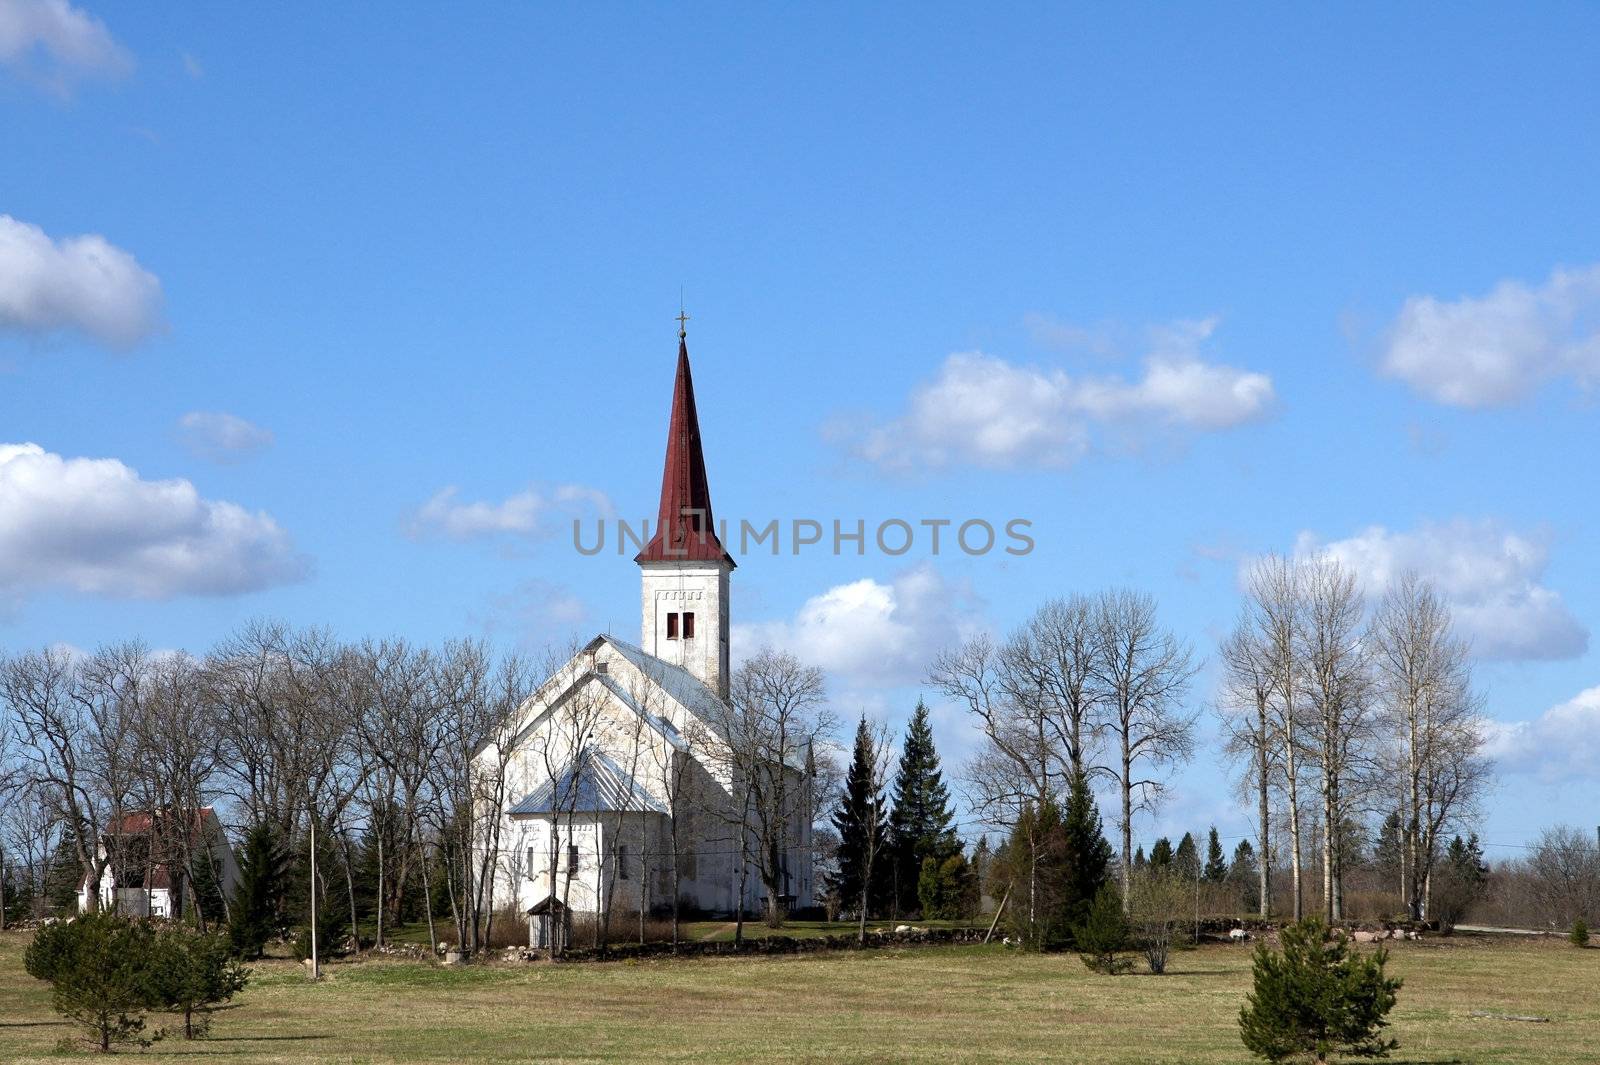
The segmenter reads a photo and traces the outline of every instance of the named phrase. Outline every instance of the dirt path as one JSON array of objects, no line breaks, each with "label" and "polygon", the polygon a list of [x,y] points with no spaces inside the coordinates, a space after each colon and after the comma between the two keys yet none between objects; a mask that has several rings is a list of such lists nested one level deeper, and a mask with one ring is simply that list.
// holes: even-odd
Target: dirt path
[{"label": "dirt path", "polygon": [[704,942],[712,940],[725,933],[731,933],[735,928],[736,922],[727,922],[709,931],[698,937],[698,941]]},{"label": "dirt path", "polygon": [[1539,936],[1557,935],[1561,933],[1542,930],[1463,924],[1458,924],[1454,927],[1459,931],[1481,933],[1528,936]]}]

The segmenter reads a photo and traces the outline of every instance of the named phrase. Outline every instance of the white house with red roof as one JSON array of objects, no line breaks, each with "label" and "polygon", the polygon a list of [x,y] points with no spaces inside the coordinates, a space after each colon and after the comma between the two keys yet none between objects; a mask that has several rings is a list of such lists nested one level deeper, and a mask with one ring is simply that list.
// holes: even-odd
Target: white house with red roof
[{"label": "white house with red roof", "polygon": [[[641,631],[638,645],[608,634],[597,635],[525,700],[506,746],[488,745],[476,755],[485,777],[504,765],[493,903],[526,913],[660,910],[671,905],[675,865],[679,899],[690,909],[728,914],[741,904],[752,913],[764,906],[762,884],[752,868],[739,895],[743,849],[748,843],[727,747],[730,722],[730,577],[736,565],[716,534],[686,342],[681,332],[658,517],[653,536],[635,558],[641,570]],[[785,900],[790,907],[812,906],[815,889],[811,856],[810,775],[806,751],[784,756],[796,798],[786,834],[790,844],[784,859]]]},{"label": "white house with red roof", "polygon": [[[230,897],[239,882],[239,864],[212,807],[204,807],[188,818],[186,826],[180,827],[177,817],[147,810],[126,813],[106,824],[98,844],[98,855],[103,868],[97,887],[100,908],[134,916],[180,918],[192,903],[190,868]],[[89,911],[92,874],[85,874],[78,887],[78,911]],[[214,919],[221,914],[207,914]]]}]

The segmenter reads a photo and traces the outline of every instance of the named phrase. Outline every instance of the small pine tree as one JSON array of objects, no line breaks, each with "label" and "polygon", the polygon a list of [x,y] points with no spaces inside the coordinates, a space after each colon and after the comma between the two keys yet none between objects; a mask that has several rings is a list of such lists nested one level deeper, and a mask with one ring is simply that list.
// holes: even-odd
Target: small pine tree
[{"label": "small pine tree", "polygon": [[1208,882],[1219,884],[1226,880],[1228,872],[1228,865],[1220,841],[1217,829],[1213,825],[1209,831],[1206,860],[1203,872],[1204,879]]},{"label": "small pine tree", "polygon": [[1351,952],[1344,934],[1331,932],[1314,917],[1286,927],[1281,932],[1282,952],[1274,951],[1264,942],[1257,946],[1253,959],[1254,987],[1240,1013],[1241,1036],[1248,1050],[1275,1063],[1296,1056],[1310,1056],[1320,1063],[1336,1052],[1365,1057],[1386,1056],[1399,1042],[1381,1036],[1402,981],[1385,977],[1386,952],[1381,948],[1367,955]]},{"label": "small pine tree", "polygon": [[889,835],[894,854],[897,903],[903,912],[918,906],[918,886],[923,859],[931,856],[940,862],[962,849],[956,832],[948,787],[944,783],[926,706],[919,701],[908,726],[892,792],[893,811],[889,820]]},{"label": "small pine tree", "polygon": [[108,1054],[115,1043],[132,1042],[148,1046],[149,1040],[143,1038],[144,1016],[153,1003],[150,979],[154,934],[149,925],[111,913],[98,913],[42,927],[25,953],[25,967],[29,974],[52,983],[52,1007],[59,1013],[87,1029],[100,1051]]},{"label": "small pine tree", "polygon": [[1147,859],[1141,843],[1136,849],[1133,859],[1133,865],[1135,869],[1142,869],[1146,867],[1147,863]]},{"label": "small pine tree", "polygon": [[1112,976],[1131,968],[1131,962],[1118,956],[1128,947],[1129,939],[1127,921],[1122,909],[1121,897],[1115,885],[1107,883],[1100,889],[1089,906],[1084,920],[1073,928],[1073,938],[1081,959],[1091,970]]},{"label": "small pine tree", "polygon": [[1580,917],[1575,921],[1570,934],[1570,942],[1575,946],[1581,948],[1588,946],[1590,935],[1588,927],[1584,919]]},{"label": "small pine tree", "polygon": [[266,822],[253,827],[247,835],[231,912],[230,937],[235,954],[248,961],[261,958],[267,942],[280,932],[277,903],[285,873],[284,860],[273,828]]},{"label": "small pine tree", "polygon": [[170,926],[156,935],[150,968],[150,988],[153,1002],[166,1010],[183,1015],[183,1038],[194,1039],[196,1033],[195,1014],[201,1014],[200,1032],[209,1029],[209,1014],[212,1008],[229,1000],[246,986],[249,973],[233,959],[231,941],[221,934],[200,933],[181,926]]},{"label": "small pine tree", "polygon": [[830,820],[839,835],[838,867],[829,884],[843,910],[857,914],[862,905],[862,888],[866,882],[869,851],[872,859],[871,884],[866,884],[868,912],[880,911],[887,894],[882,886],[890,882],[888,866],[892,858],[888,850],[888,837],[883,798],[874,786],[877,746],[864,715],[858,725],[853,755],[839,803]]}]

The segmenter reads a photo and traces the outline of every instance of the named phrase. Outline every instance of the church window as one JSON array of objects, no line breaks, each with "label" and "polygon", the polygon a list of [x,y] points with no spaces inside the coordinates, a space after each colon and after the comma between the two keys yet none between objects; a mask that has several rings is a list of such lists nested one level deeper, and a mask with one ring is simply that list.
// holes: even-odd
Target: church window
[{"label": "church window", "polygon": [[666,637],[670,640],[674,640],[678,638],[679,628],[679,614],[675,612],[667,613],[667,628]]},{"label": "church window", "polygon": [[526,847],[526,859],[527,875],[530,879],[534,877],[535,871],[537,867],[536,856],[536,848],[532,846]]},{"label": "church window", "polygon": [[579,847],[574,843],[569,843],[567,849],[567,869],[571,871],[579,869]]},{"label": "church window", "polygon": [[628,866],[628,848],[626,844],[619,844],[617,850],[617,867],[619,879],[625,880],[629,879]]},{"label": "church window", "polygon": [[682,616],[682,635],[685,640],[694,638],[694,628],[695,615],[691,612],[685,612]]}]

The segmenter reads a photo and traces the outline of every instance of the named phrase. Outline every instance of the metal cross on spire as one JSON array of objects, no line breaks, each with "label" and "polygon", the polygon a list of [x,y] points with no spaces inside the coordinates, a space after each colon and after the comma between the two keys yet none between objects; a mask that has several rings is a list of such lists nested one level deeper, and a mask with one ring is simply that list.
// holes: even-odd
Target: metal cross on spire
[{"label": "metal cross on spire", "polygon": [[680,339],[686,338],[686,332],[685,323],[691,318],[684,311],[682,305],[680,305],[680,314],[676,319],[680,325],[679,335]]}]

